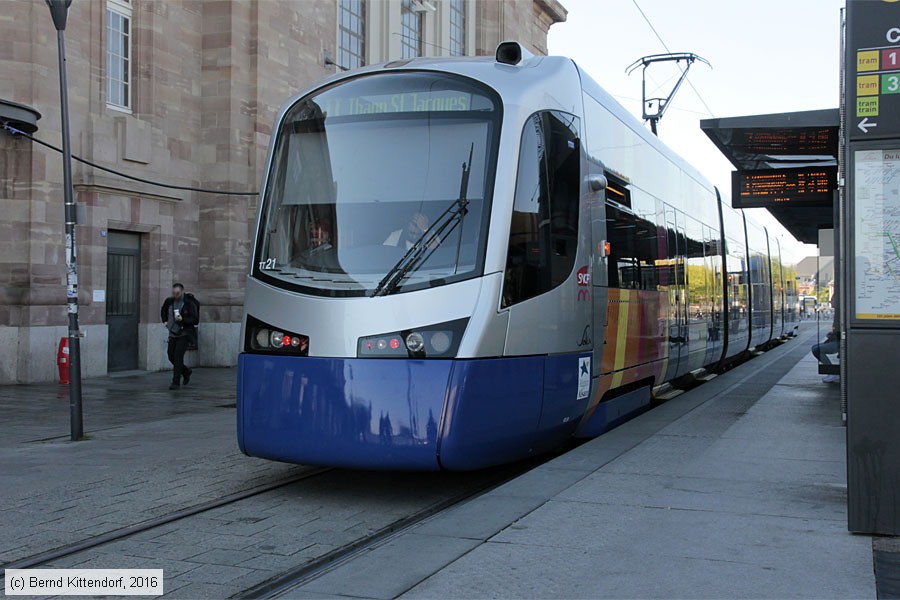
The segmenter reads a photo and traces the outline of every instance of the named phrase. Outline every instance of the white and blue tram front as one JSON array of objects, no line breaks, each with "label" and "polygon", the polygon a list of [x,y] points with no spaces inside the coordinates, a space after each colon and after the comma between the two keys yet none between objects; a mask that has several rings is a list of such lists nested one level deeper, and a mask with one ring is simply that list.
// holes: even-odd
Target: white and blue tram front
[{"label": "white and blue tram front", "polygon": [[[520,102],[505,105],[498,91],[482,82],[493,77],[513,81],[520,67],[484,61],[467,61],[477,78],[438,68],[382,68],[335,80],[290,103],[282,111],[274,132],[262,194],[254,260],[247,287],[238,383],[238,436],[241,449],[249,455],[288,462],[382,469],[471,469],[505,462],[553,447],[571,435],[589,399],[591,348],[585,344],[591,309],[576,302],[578,270],[590,238],[578,237],[581,162],[577,117],[559,111],[553,119]],[[561,59],[548,67],[542,87],[556,78],[571,99],[580,98],[576,68]],[[570,194],[575,208],[562,216],[539,203],[540,194]],[[528,139],[536,173],[516,179],[520,140]],[[546,171],[567,169],[573,173],[553,191]],[[509,304],[530,298],[518,317],[510,317]],[[537,88],[523,97],[551,98]],[[576,102],[566,107],[550,101],[550,108],[576,110]],[[544,156],[552,143],[559,161]],[[522,195],[532,206],[512,207]],[[510,229],[522,238],[518,246],[510,241]],[[515,229],[515,209],[526,226]]]}]

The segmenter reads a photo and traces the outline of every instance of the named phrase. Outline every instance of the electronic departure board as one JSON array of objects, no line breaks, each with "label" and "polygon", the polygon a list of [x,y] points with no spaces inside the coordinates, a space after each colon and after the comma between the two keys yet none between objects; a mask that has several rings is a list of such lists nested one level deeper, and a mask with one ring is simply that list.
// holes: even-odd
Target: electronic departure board
[{"label": "electronic departure board", "polygon": [[838,134],[837,123],[831,127],[782,127],[773,130],[740,128],[733,129],[728,145],[732,150],[749,154],[810,155],[834,155],[838,144]]},{"label": "electronic departure board", "polygon": [[768,208],[778,206],[800,205],[807,206],[831,206],[833,199],[833,193],[836,188],[837,167],[806,167],[800,168],[770,169],[732,172],[732,207],[737,208]]}]

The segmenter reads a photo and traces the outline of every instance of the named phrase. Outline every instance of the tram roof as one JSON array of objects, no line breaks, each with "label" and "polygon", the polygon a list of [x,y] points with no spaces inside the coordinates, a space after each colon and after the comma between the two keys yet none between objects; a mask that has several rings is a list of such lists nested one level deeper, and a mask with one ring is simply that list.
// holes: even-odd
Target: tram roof
[{"label": "tram roof", "polygon": [[[700,127],[731,163],[740,171],[759,171],[811,167],[836,167],[838,162],[839,109],[829,109],[701,120]],[[766,208],[800,242],[817,244],[819,228],[834,228],[834,204],[811,205],[784,203],[773,204]]]}]

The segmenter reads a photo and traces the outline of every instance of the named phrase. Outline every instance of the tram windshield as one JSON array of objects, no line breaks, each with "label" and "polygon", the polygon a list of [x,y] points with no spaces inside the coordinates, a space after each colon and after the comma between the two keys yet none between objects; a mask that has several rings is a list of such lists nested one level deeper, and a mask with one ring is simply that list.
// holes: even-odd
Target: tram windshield
[{"label": "tram windshield", "polygon": [[[392,293],[439,285],[481,275],[502,107],[496,93],[472,80],[452,75],[423,72],[401,72],[358,77],[303,98],[289,109],[279,127],[267,181],[253,276],[279,286],[311,294],[340,296],[371,295],[387,275],[396,276],[396,266],[425,239],[427,246],[413,269],[406,269],[390,289]],[[437,237],[432,236],[447,219],[453,219]],[[465,198],[463,214],[457,214],[461,196]]]}]

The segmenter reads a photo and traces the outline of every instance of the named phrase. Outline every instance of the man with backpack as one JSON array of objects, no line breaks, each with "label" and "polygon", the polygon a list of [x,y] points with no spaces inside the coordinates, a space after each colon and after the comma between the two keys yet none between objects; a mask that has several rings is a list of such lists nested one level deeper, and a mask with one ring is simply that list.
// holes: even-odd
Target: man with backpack
[{"label": "man with backpack", "polygon": [[172,287],[172,295],[166,299],[161,308],[161,319],[169,333],[167,350],[169,360],[173,366],[173,379],[169,389],[174,390],[179,389],[183,379],[184,386],[188,384],[193,371],[184,365],[184,357],[188,347],[196,345],[197,341],[197,334],[196,327],[199,322],[199,303],[192,294],[184,292],[184,286],[180,283],[174,283]]}]

